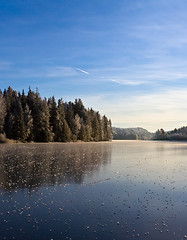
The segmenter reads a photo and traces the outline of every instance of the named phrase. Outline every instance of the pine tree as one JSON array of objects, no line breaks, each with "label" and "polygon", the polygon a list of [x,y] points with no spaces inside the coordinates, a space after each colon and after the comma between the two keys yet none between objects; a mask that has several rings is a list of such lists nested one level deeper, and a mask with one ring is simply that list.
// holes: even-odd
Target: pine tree
[{"label": "pine tree", "polygon": [[66,120],[70,129],[72,134],[71,139],[71,140],[76,141],[77,139],[77,126],[75,121],[75,117],[73,108],[73,104],[74,103],[70,102],[66,105]]},{"label": "pine tree", "polygon": [[47,104],[47,100],[45,98],[42,102],[42,106],[43,122],[42,128],[43,132],[43,141],[45,142],[49,142],[53,141],[54,135],[54,133],[52,131],[52,127],[50,125],[49,120],[50,116],[49,109]]},{"label": "pine tree", "polygon": [[12,138],[16,140],[25,141],[26,137],[26,131],[25,127],[23,111],[21,103],[19,98],[17,98],[15,102],[12,103],[12,108],[13,110],[11,111],[12,127]]},{"label": "pine tree", "polygon": [[49,110],[46,99],[42,100],[38,92],[35,93],[35,97],[31,102],[33,105],[32,116],[33,114],[33,129],[34,141],[39,142],[49,142],[53,140],[54,135],[52,132],[52,128],[50,127],[49,120]]},{"label": "pine tree", "polygon": [[24,110],[24,114],[25,130],[26,140],[28,141],[32,141],[33,139],[33,119],[31,113],[31,109],[30,111],[29,107],[27,103]]},{"label": "pine tree", "polygon": [[63,142],[67,142],[72,141],[71,136],[72,138],[72,134],[70,129],[68,125],[66,120],[64,118],[63,120],[61,128],[62,129],[61,133],[62,132],[61,138]]},{"label": "pine tree", "polygon": [[161,128],[160,130],[158,129],[155,134],[154,139],[157,140],[166,140],[167,138],[166,134],[164,130],[164,129]]},{"label": "pine tree", "polygon": [[14,104],[17,100],[17,92],[15,91],[9,86],[7,90],[4,90],[4,94],[3,92],[6,108],[6,112],[4,128],[5,133],[8,139],[13,139],[13,120]]},{"label": "pine tree", "polygon": [[102,141],[103,139],[103,132],[101,118],[99,112],[94,112],[93,110],[92,125],[92,137],[94,141]]},{"label": "pine tree", "polygon": [[2,93],[0,91],[0,133],[3,133],[4,125],[5,117],[6,113],[5,104]]},{"label": "pine tree", "polygon": [[49,108],[50,117],[49,119],[50,125],[52,128],[54,135],[54,141],[57,141],[58,127],[59,120],[59,116],[57,106],[54,95],[53,97],[48,100],[48,104]]},{"label": "pine tree", "polygon": [[74,119],[75,123],[74,130],[74,136],[75,134],[77,141],[79,138],[79,134],[81,127],[81,120],[78,114],[76,114]]},{"label": "pine tree", "polygon": [[34,91],[33,92],[29,86],[29,89],[27,97],[27,103],[29,107],[29,108],[31,111],[32,112],[33,112],[36,98],[36,93]]},{"label": "pine tree", "polygon": [[103,139],[104,141],[108,141],[112,139],[112,134],[111,121],[107,119],[108,118],[104,115],[102,118],[102,122],[103,134]]},{"label": "pine tree", "polygon": [[100,141],[101,139],[101,126],[98,118],[96,114],[95,115],[92,120],[92,137],[94,141]]},{"label": "pine tree", "polygon": [[61,98],[58,102],[58,113],[59,117],[58,126],[57,137],[57,141],[62,142],[66,142],[71,140],[71,135],[72,137],[71,131],[69,127],[65,118],[65,113],[62,99]]},{"label": "pine tree", "polygon": [[73,105],[74,115],[78,114],[80,118],[81,118],[85,121],[86,114],[86,110],[83,104],[81,99],[75,99],[75,101]]},{"label": "pine tree", "polygon": [[81,141],[85,141],[85,142],[89,141],[88,138],[86,130],[86,127],[83,125],[82,124],[79,132],[79,138]]},{"label": "pine tree", "polygon": [[22,94],[20,94],[20,98],[19,96],[21,102],[22,108],[25,109],[27,102],[27,98],[25,94],[24,90],[22,90]]},{"label": "pine tree", "polygon": [[85,141],[93,141],[92,134],[92,123],[91,118],[92,120],[92,114],[91,110],[88,109],[86,112],[85,117],[85,122],[84,120],[85,126],[86,136],[87,140]]},{"label": "pine tree", "polygon": [[112,140],[113,136],[112,123],[110,119],[108,121],[108,140]]}]

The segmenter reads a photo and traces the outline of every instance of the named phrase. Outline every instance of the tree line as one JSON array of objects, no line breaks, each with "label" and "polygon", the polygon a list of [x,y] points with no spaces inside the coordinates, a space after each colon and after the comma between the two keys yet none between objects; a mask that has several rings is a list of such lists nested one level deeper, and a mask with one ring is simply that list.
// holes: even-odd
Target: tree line
[{"label": "tree line", "polygon": [[10,87],[2,92],[0,89],[0,135],[4,134],[8,139],[12,139],[24,142],[26,141],[45,142],[51,142],[86,141],[84,142],[95,141],[108,141],[112,139],[112,132],[111,121],[105,115],[101,116],[99,112],[92,109],[86,109],[83,104],[81,99],[77,99],[73,102],[64,102],[60,98],[57,102],[54,96],[47,99],[47,98],[42,99],[38,90],[32,91],[30,87],[26,96],[24,89],[21,93],[14,90]]},{"label": "tree line", "polygon": [[154,136],[154,140],[176,140],[187,141],[187,127],[184,126],[178,129],[174,128],[176,129],[169,131],[164,131],[164,129],[161,129],[163,128],[157,130]]}]

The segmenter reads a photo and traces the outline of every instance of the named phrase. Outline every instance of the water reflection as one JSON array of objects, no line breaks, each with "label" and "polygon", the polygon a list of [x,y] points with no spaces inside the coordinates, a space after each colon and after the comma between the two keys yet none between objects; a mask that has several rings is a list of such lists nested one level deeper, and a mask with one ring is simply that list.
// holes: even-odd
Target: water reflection
[{"label": "water reflection", "polygon": [[31,189],[35,187],[50,185],[52,186],[56,184],[71,183],[81,184],[87,175],[91,176],[94,173],[99,170],[100,165],[104,165],[110,162],[111,158],[111,144],[96,144],[98,143],[90,144],[75,144],[71,143],[69,144],[30,144],[22,145],[24,144],[12,145],[1,145],[0,168],[0,188],[7,191],[17,188],[27,188]]},{"label": "water reflection", "polygon": [[25,239],[29,240],[48,239],[71,239],[75,240],[86,239],[100,239],[115,240],[132,239],[171,240],[187,238],[186,224],[187,220],[187,162],[186,158],[187,152],[187,143],[183,144],[167,142],[116,141],[112,143],[40,144],[0,145],[1,154],[0,159],[0,239]]}]

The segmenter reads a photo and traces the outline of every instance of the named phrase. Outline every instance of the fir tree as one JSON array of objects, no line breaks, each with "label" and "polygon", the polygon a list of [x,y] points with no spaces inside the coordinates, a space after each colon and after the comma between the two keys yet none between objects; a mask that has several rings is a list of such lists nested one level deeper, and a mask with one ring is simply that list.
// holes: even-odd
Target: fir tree
[{"label": "fir tree", "polygon": [[79,139],[79,134],[81,127],[81,120],[78,114],[76,114],[74,120],[75,124],[74,129],[74,134],[76,137],[76,139]]},{"label": "fir tree", "polygon": [[111,121],[107,119],[108,118],[104,115],[102,118],[102,122],[103,134],[103,140],[106,141],[111,140],[112,138],[112,134]]},{"label": "fir tree", "polygon": [[4,130],[6,135],[9,139],[13,139],[13,127],[14,105],[17,100],[17,92],[15,91],[9,86],[7,90],[4,90],[4,97],[6,108],[6,115],[5,119]]},{"label": "fir tree", "polygon": [[48,100],[48,104],[49,108],[50,117],[49,119],[50,125],[52,128],[54,135],[54,141],[57,141],[58,128],[59,120],[59,116],[57,106],[54,95],[53,97]]},{"label": "fir tree", "polygon": [[15,102],[12,103],[12,109],[13,109],[11,113],[12,131],[12,138],[17,140],[24,141],[25,141],[26,137],[26,130],[24,120],[24,118],[22,106],[19,98],[17,98]]},{"label": "fir tree", "polygon": [[25,109],[25,108],[27,104],[27,98],[25,94],[24,90],[22,90],[22,94],[20,94],[20,98],[21,104],[23,109]]},{"label": "fir tree", "polygon": [[58,127],[57,137],[57,141],[62,142],[70,141],[71,139],[72,134],[70,129],[68,125],[66,120],[65,115],[64,107],[62,99],[61,98],[58,102],[58,112],[59,116]]},{"label": "fir tree", "polygon": [[82,124],[79,132],[79,138],[81,141],[85,141],[85,142],[89,141],[88,138],[86,130],[86,127],[83,125]]},{"label": "fir tree", "polygon": [[74,115],[79,115],[79,117],[83,119],[85,122],[86,114],[86,110],[83,104],[81,99],[75,99],[75,101],[73,105],[74,113]]},{"label": "fir tree", "polygon": [[27,103],[24,109],[24,114],[25,130],[26,140],[28,141],[32,141],[33,139],[33,119],[31,113],[31,109],[30,111],[29,107]]},{"label": "fir tree", "polygon": [[66,107],[67,107],[66,110],[66,120],[70,129],[72,134],[71,139],[74,141],[78,140],[77,139],[77,126],[75,121],[75,117],[73,107],[73,103],[71,102],[69,102]]},{"label": "fir tree", "polygon": [[99,117],[95,114],[94,114],[95,116],[93,117],[92,124],[92,137],[94,141],[99,141],[103,140],[101,138],[101,126],[100,119],[97,118]]},{"label": "fir tree", "polygon": [[53,135],[52,130],[52,129],[49,123],[49,110],[46,99],[42,100],[38,92],[36,92],[35,95],[35,97],[33,101],[33,109],[32,113],[33,117],[33,127],[34,141],[39,142],[49,142],[53,140],[54,133]]},{"label": "fir tree", "polygon": [[5,118],[6,114],[5,104],[2,93],[0,91],[0,133],[3,133],[4,125]]}]

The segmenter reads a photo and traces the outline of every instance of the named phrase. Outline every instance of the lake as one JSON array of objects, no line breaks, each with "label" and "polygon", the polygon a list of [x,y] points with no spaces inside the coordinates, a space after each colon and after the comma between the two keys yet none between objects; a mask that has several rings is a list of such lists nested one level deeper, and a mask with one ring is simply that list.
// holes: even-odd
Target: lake
[{"label": "lake", "polygon": [[133,239],[170,240],[187,238],[187,143],[160,141],[115,141],[99,143],[78,143],[24,144],[10,144],[0,145],[0,239],[54,239],[81,239],[108,239]]}]

